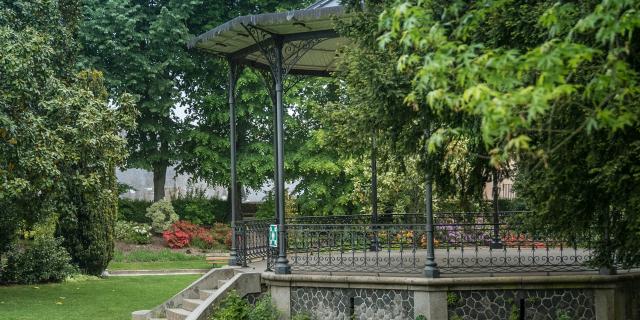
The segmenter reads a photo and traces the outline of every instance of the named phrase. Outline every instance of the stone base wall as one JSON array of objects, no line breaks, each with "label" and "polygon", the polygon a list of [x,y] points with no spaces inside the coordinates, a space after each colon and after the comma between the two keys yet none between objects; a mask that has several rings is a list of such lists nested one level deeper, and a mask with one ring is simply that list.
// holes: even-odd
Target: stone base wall
[{"label": "stone base wall", "polygon": [[314,319],[342,319],[346,320],[357,319],[365,320],[370,319],[393,320],[413,319],[414,301],[413,292],[406,290],[362,289],[334,288],[291,287],[291,315],[305,314],[310,316]]},{"label": "stone base wall", "polygon": [[521,312],[524,311],[524,318],[528,320],[553,320],[557,319],[588,320],[595,320],[595,303],[593,290],[585,289],[560,289],[556,290],[487,290],[465,291],[450,291],[447,295],[448,318],[452,320],[481,319],[520,319]]},{"label": "stone base wall", "polygon": [[263,273],[262,278],[268,289],[274,302],[283,315],[282,319],[289,319],[298,315],[306,315],[313,319],[390,319],[463,320],[488,319],[511,320],[521,319],[534,320],[619,320],[640,319],[640,273],[631,273],[623,275],[577,275],[444,278],[438,279],[399,277],[316,275],[310,274],[278,275],[271,273]]}]

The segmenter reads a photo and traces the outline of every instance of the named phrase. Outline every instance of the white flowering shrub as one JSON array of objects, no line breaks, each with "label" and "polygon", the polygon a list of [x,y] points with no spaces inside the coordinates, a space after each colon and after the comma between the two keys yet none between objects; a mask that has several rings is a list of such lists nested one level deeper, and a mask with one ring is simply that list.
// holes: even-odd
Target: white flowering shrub
[{"label": "white flowering shrub", "polygon": [[152,222],[151,225],[153,232],[160,233],[167,229],[175,222],[179,219],[178,215],[176,214],[172,205],[170,201],[166,199],[163,199],[156,202],[146,209],[146,217],[150,218]]},{"label": "white flowering shrub", "polygon": [[115,228],[115,235],[116,239],[122,241],[126,243],[137,244],[149,244],[151,241],[152,231],[152,227],[148,224],[139,223],[124,221],[117,221]]}]

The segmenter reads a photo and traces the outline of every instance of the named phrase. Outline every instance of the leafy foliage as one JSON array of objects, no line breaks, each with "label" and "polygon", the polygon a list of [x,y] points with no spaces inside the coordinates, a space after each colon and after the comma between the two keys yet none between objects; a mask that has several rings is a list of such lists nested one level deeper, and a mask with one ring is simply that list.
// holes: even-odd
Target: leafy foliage
[{"label": "leafy foliage", "polygon": [[153,204],[153,202],[143,200],[139,200],[123,198],[119,198],[118,203],[118,220],[122,220],[127,221],[141,223],[151,223],[151,220],[146,216],[146,212],[147,208]]},{"label": "leafy foliage", "polygon": [[223,301],[220,308],[209,318],[212,320],[247,320],[251,319],[262,320],[277,320],[280,314],[271,300],[271,296],[267,295],[264,296],[258,300],[255,306],[252,306],[244,300],[235,291],[231,291]]},{"label": "leafy foliage", "polygon": [[1,278],[2,282],[7,283],[30,284],[48,282],[59,282],[77,271],[71,263],[71,257],[62,245],[62,239],[44,238],[38,238],[24,248],[14,246],[7,254],[6,264],[2,268]]},{"label": "leafy foliage", "polygon": [[193,189],[189,189],[185,195],[182,195],[171,201],[174,208],[179,217],[183,220],[187,220],[200,225],[212,226],[217,222],[222,222],[228,219],[228,203],[229,202],[212,197],[210,198],[205,195],[204,190]]},{"label": "leafy foliage", "polygon": [[101,70],[105,73],[108,89],[112,96],[126,92],[134,94],[139,98],[136,108],[140,112],[139,125],[126,133],[130,153],[129,166],[153,170],[154,176],[154,202],[164,198],[164,185],[167,167],[175,162],[178,145],[179,120],[173,111],[175,105],[184,101],[180,92],[180,84],[185,64],[192,63],[185,48],[189,34],[185,21],[192,13],[199,1],[164,1],[158,2],[102,0],[83,0],[83,18],[79,31],[79,38],[82,44],[80,64]]},{"label": "leafy foliage", "polygon": [[57,213],[59,220],[57,233],[64,236],[63,244],[81,269],[97,275],[104,269],[113,252],[113,225],[116,213],[117,189],[115,178],[115,167],[122,164],[126,156],[125,141],[119,133],[134,126],[135,112],[130,108],[133,101],[129,94],[107,100],[100,72],[88,70],[75,73],[72,63],[75,59],[78,4],[74,1],[0,1],[0,60],[0,75],[4,80],[0,90],[0,179],[4,182],[0,187],[2,250],[13,241],[18,226],[28,227]]},{"label": "leafy foliage", "polygon": [[640,47],[637,32],[640,27],[640,4],[636,1],[592,1],[570,2],[541,1],[527,2],[505,1],[434,1],[402,1],[386,10],[379,21],[383,33],[379,38],[379,45],[387,51],[401,53],[396,60],[397,70],[411,79],[411,90],[403,101],[410,106],[426,106],[430,113],[440,118],[452,115],[471,120],[463,123],[447,121],[447,126],[440,126],[429,139],[429,150],[434,151],[448,141],[464,135],[481,137],[483,146],[488,150],[492,165],[503,168],[514,162],[517,169],[518,193],[525,196],[537,215],[532,222],[538,227],[560,232],[595,233],[597,255],[593,264],[610,267],[616,263],[630,265],[640,263],[638,193],[632,186],[637,185],[640,99],[638,51]]},{"label": "leafy foliage", "polygon": [[118,220],[115,225],[115,239],[122,241],[126,243],[139,244],[149,244],[151,240],[152,233],[151,232],[152,229],[150,225],[146,224],[124,221]]},{"label": "leafy foliage", "polygon": [[171,203],[171,201],[165,198],[152,204],[152,205],[147,208],[146,213],[146,217],[150,219],[152,228],[155,233],[160,233],[167,229],[174,223],[178,221],[179,217],[175,212]]}]

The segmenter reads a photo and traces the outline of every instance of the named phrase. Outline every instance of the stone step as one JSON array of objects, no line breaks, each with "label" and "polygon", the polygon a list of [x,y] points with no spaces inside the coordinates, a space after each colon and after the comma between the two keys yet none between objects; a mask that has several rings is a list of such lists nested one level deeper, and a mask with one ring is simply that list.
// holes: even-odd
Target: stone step
[{"label": "stone step", "polygon": [[198,306],[204,302],[204,300],[198,299],[183,299],[183,303],[182,307],[187,310],[190,311],[191,311],[195,310]]},{"label": "stone step", "polygon": [[166,309],[166,314],[167,320],[185,320],[187,317],[191,312],[187,310],[180,308],[174,308],[172,309]]},{"label": "stone step", "polygon": [[228,279],[220,279],[222,280],[218,280],[218,284],[217,288],[221,288],[224,284],[228,282]]},{"label": "stone step", "polygon": [[199,291],[199,296],[200,300],[205,300],[216,291],[214,290],[206,290],[202,289],[200,290]]}]

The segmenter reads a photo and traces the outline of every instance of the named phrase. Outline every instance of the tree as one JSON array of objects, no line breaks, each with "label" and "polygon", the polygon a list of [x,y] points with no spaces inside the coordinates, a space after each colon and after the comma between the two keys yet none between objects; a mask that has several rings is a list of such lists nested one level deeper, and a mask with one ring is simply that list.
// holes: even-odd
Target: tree
[{"label": "tree", "polygon": [[64,244],[76,263],[83,269],[94,274],[103,271],[113,252],[113,224],[117,199],[115,180],[115,167],[123,163],[126,156],[125,141],[119,133],[132,127],[135,113],[131,113],[132,98],[126,95],[109,103],[101,81],[101,73],[93,71],[74,72],[75,34],[74,1],[45,1],[0,1],[0,75],[4,81],[0,91],[0,182],[0,196],[1,252],[15,239],[18,228],[29,228],[35,224],[53,218],[58,218],[58,230],[65,238]]},{"label": "tree", "polygon": [[[366,9],[362,11],[358,0],[350,4],[353,18],[338,25],[338,32],[352,40],[353,45],[343,49],[341,65],[335,76],[337,94],[329,99],[321,98],[319,104],[326,110],[313,116],[321,125],[323,141],[319,146],[334,150],[332,152],[318,152],[325,156],[332,154],[342,160],[356,161],[362,174],[351,181],[363,194],[358,197],[363,211],[370,212],[369,181],[371,177],[368,166],[372,145],[372,136],[377,142],[379,202],[385,210],[394,210],[398,212],[418,212],[424,210],[424,173],[428,171],[434,176],[438,203],[444,203],[454,198],[460,207],[467,211],[482,200],[482,190],[491,173],[486,158],[488,153],[478,137],[466,133],[446,141],[427,157],[424,140],[425,128],[430,127],[433,131],[450,123],[477,123],[473,117],[461,117],[453,113],[433,112],[422,103],[417,103],[407,106],[404,99],[411,91],[411,77],[396,69],[396,60],[402,53],[398,50],[388,50],[378,47],[378,17],[388,2],[367,2]],[[300,156],[301,160],[323,160],[308,156]],[[334,188],[335,184],[326,184],[324,188]],[[308,139],[307,144],[320,140]],[[304,177],[299,187],[304,187]],[[306,150],[315,150],[312,145]]]},{"label": "tree", "polygon": [[180,82],[184,75],[184,65],[191,63],[185,47],[187,40],[190,36],[185,22],[192,14],[197,1],[148,1],[86,0],[83,7],[84,17],[80,29],[80,41],[82,45],[82,66],[95,68],[104,72],[107,86],[113,97],[126,92],[138,96],[137,108],[140,114],[137,127],[127,133],[130,156],[127,166],[147,169],[153,172],[154,190],[154,202],[164,198],[164,189],[167,167],[175,162],[179,141],[180,121],[172,110],[183,101],[180,89]]},{"label": "tree", "polygon": [[385,33],[379,38],[382,47],[403,52],[396,61],[398,69],[412,78],[412,91],[405,97],[408,104],[425,104],[435,112],[452,112],[461,116],[476,118],[480,125],[475,128],[464,123],[441,128],[430,138],[430,146],[435,146],[461,132],[476,132],[491,155],[491,164],[500,168],[515,160],[519,194],[524,195],[535,212],[535,225],[558,234],[590,234],[596,244],[596,256],[592,262],[597,265],[610,268],[617,264],[626,266],[640,263],[640,217],[638,209],[637,175],[640,102],[639,76],[640,66],[639,54],[640,4],[636,1],[582,1],[578,3],[547,1],[522,2],[504,1],[434,1],[405,1],[389,8],[379,21]]},{"label": "tree", "polygon": [[115,102],[119,109],[110,108],[101,72],[97,71],[81,71],[77,77],[76,84],[78,93],[62,95],[66,108],[61,108],[55,111],[56,135],[66,143],[61,151],[63,167],[61,180],[65,183],[65,191],[60,200],[64,205],[61,209],[56,233],[64,238],[63,244],[71,254],[72,260],[80,269],[89,274],[98,275],[105,270],[113,255],[114,245],[114,230],[118,206],[118,192],[115,168],[126,160],[126,140],[119,133],[134,126],[133,98],[127,95]]}]

